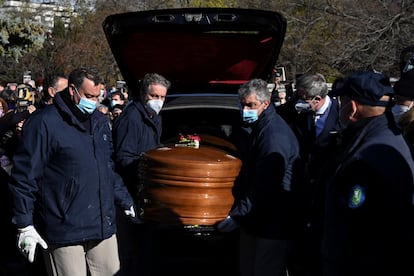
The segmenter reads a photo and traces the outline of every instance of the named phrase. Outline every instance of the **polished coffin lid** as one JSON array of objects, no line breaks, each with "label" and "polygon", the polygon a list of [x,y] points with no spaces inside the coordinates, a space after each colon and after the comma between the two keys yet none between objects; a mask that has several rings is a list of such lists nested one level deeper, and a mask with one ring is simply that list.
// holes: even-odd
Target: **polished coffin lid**
[{"label": "polished coffin lid", "polygon": [[144,219],[165,223],[191,225],[212,225],[226,217],[234,201],[232,194],[232,188],[240,170],[241,160],[223,150],[213,147],[201,145],[198,149],[187,147],[168,147],[151,150],[144,153],[141,165],[140,172],[144,187],[144,193],[149,203],[145,210]]}]

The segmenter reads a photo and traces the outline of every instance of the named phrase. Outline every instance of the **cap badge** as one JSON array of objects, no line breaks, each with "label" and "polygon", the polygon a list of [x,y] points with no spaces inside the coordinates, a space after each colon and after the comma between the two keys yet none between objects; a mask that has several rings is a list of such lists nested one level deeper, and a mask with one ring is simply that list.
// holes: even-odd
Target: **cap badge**
[{"label": "cap badge", "polygon": [[356,185],[352,187],[350,193],[348,203],[349,208],[354,209],[358,208],[364,203],[365,199],[365,188],[362,187],[358,185]]}]

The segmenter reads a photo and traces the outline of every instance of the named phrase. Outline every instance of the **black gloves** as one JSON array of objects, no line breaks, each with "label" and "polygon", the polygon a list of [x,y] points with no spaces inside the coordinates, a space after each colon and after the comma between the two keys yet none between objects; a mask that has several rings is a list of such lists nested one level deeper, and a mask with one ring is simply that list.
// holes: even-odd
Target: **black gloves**
[{"label": "black gloves", "polygon": [[239,225],[231,216],[227,216],[225,219],[217,224],[216,229],[220,232],[226,233],[231,232],[235,230],[239,227]]},{"label": "black gloves", "polygon": [[236,230],[239,226],[239,225],[236,220],[245,216],[251,211],[252,205],[250,199],[247,197],[241,200],[240,200],[238,204],[232,209],[227,217],[216,225],[216,229],[221,232],[225,233],[230,232]]}]

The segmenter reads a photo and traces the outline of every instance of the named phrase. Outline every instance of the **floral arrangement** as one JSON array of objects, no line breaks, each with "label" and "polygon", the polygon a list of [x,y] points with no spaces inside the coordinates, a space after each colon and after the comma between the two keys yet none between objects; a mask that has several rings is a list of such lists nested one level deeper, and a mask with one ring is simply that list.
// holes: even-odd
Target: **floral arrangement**
[{"label": "floral arrangement", "polygon": [[201,139],[199,135],[193,134],[195,135],[188,135],[180,134],[179,136],[179,140],[177,144],[174,145],[177,147],[189,147],[198,149],[199,148]]}]

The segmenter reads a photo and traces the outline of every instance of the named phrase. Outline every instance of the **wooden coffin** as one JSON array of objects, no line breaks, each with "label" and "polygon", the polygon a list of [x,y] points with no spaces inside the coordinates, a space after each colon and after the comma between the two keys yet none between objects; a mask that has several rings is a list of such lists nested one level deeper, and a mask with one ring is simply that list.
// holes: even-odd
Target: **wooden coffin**
[{"label": "wooden coffin", "polygon": [[211,146],[201,146],[197,149],[188,147],[168,147],[151,150],[144,153],[141,164],[140,173],[146,199],[148,203],[145,208],[144,219],[158,222],[188,225],[212,225],[226,217],[234,201],[232,193],[232,188],[241,168],[241,160],[221,149]]}]

